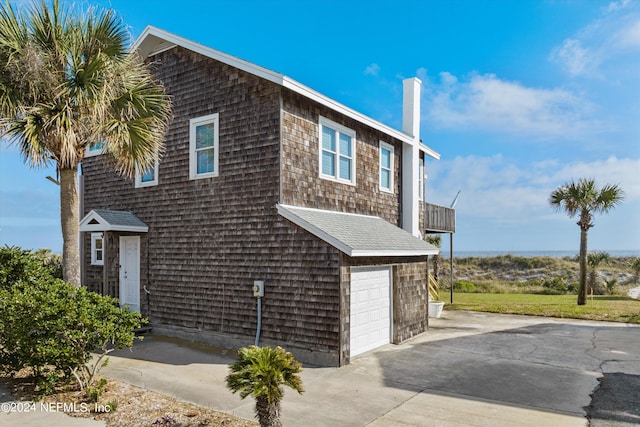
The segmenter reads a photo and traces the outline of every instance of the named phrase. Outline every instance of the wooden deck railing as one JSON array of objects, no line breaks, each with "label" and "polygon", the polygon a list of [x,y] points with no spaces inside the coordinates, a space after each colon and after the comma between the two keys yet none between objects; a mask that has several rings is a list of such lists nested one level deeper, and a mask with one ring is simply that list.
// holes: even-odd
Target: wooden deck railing
[{"label": "wooden deck railing", "polygon": [[454,233],[456,225],[455,218],[455,209],[428,203],[424,203],[425,213],[425,230],[428,234],[430,232],[437,233]]}]

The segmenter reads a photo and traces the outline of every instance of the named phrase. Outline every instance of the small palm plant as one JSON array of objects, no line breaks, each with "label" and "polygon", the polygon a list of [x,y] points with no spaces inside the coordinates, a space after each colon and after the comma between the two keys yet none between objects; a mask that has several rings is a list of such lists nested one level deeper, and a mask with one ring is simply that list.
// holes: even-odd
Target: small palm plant
[{"label": "small palm plant", "polygon": [[230,365],[230,373],[226,378],[227,387],[234,393],[239,392],[242,399],[250,395],[256,399],[256,416],[262,427],[278,427],[282,426],[280,418],[280,403],[284,393],[282,385],[286,385],[301,394],[303,390],[301,379],[298,374],[302,369],[300,363],[296,361],[291,353],[278,346],[274,348],[267,346],[261,347],[252,346],[239,349],[237,361]]}]

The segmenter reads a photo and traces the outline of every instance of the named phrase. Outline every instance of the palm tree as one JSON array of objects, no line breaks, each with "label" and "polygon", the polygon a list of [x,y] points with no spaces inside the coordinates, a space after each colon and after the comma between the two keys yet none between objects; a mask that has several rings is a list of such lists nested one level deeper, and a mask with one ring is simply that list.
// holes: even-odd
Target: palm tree
[{"label": "palm tree", "polygon": [[607,264],[610,260],[610,256],[607,252],[601,251],[595,252],[589,252],[587,256],[587,263],[589,268],[590,268],[588,281],[589,289],[596,294],[602,294],[604,290],[598,286],[597,279],[597,269],[600,264]]},{"label": "palm tree", "polygon": [[137,168],[144,170],[151,166],[162,150],[162,141],[171,113],[170,101],[161,84],[153,79],[148,68],[137,55],[128,51],[129,37],[124,24],[112,10],[89,9],[76,16],[68,9],[61,7],[58,0],[53,0],[49,6],[42,0],[25,9],[15,10],[8,1],[0,7],[0,136],[5,136],[18,146],[30,167],[38,167],[55,164],[60,174],[60,206],[63,242],[63,279],[80,286],[78,168],[89,145],[100,143],[118,172],[126,176],[133,176]]},{"label": "palm tree", "polygon": [[230,374],[226,377],[227,387],[234,393],[239,392],[242,399],[250,395],[256,399],[256,415],[262,427],[278,427],[282,425],[280,418],[280,403],[284,392],[281,385],[285,385],[300,393],[304,392],[301,380],[298,374],[301,370],[301,364],[295,360],[292,354],[279,347],[272,348],[268,346],[263,347],[251,346],[238,350],[238,360],[230,366]]},{"label": "palm tree", "polygon": [[594,179],[581,179],[576,182],[572,181],[559,187],[551,193],[549,200],[550,205],[557,210],[565,210],[569,217],[580,216],[577,223],[581,230],[579,259],[580,271],[578,297],[578,305],[585,305],[587,300],[586,283],[588,230],[593,227],[593,213],[606,213],[622,202],[624,193],[617,185],[606,185],[599,189]]},{"label": "palm tree", "polygon": [[[437,254],[433,256],[433,275],[436,282],[439,283],[439,274],[441,258],[439,251]],[[440,235],[432,236],[434,235],[430,235],[426,237],[426,241],[431,244],[435,246],[439,249],[441,248],[441,242],[442,240]]]}]

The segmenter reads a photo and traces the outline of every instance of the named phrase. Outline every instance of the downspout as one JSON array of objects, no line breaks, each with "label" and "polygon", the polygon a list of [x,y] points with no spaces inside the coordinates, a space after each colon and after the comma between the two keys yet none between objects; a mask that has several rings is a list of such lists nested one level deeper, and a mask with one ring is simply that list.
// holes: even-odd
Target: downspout
[{"label": "downspout", "polygon": [[426,263],[426,282],[425,286],[426,294],[426,330],[429,330],[429,309],[430,295],[429,288],[430,272],[429,261],[429,257],[427,254]]}]

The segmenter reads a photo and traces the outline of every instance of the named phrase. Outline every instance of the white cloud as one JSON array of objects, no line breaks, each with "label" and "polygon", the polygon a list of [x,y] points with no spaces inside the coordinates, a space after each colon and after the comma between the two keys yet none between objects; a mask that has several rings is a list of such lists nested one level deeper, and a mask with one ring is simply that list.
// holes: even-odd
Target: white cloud
[{"label": "white cloud", "polygon": [[617,11],[623,9],[629,5],[631,1],[632,0],[622,0],[620,1],[615,1],[610,3],[605,10],[605,11],[609,13]]},{"label": "white cloud", "polygon": [[490,157],[468,156],[428,163],[427,198],[435,204],[449,205],[458,190],[462,191],[457,207],[459,214],[483,220],[489,223],[500,223],[525,224],[530,220],[547,218],[552,212],[548,203],[549,194],[557,187],[569,181],[584,178],[594,178],[599,185],[608,184],[618,184],[626,194],[624,204],[619,209],[624,209],[624,205],[640,201],[640,181],[638,177],[640,169],[640,159],[635,159],[611,157],[607,159],[588,162],[581,161],[563,164],[555,160],[547,160],[520,166],[510,159],[506,159],[500,155]]},{"label": "white cloud", "polygon": [[617,33],[614,39],[616,43],[621,49],[626,48],[634,50],[640,49],[640,19],[639,19],[617,32]]},{"label": "white cloud", "polygon": [[492,74],[472,74],[462,81],[449,72],[441,72],[440,83],[429,83],[424,90],[426,119],[433,127],[479,130],[538,138],[562,138],[573,139],[603,128],[604,124],[594,118],[595,105],[588,100],[567,90],[558,88],[549,89],[531,88],[518,83],[501,79]]},{"label": "white cloud", "polygon": [[614,59],[629,56],[633,60],[640,50],[640,9],[637,2],[625,1],[611,2],[603,11],[600,17],[563,41],[560,46],[554,48],[549,56],[550,61],[557,63],[573,77],[581,76],[603,78],[603,66]]},{"label": "white cloud", "polygon": [[365,75],[378,76],[378,75],[380,71],[380,67],[378,64],[374,63],[369,65],[365,68],[364,73]]},{"label": "white cloud", "polygon": [[601,59],[600,57],[582,46],[581,41],[569,38],[564,40],[563,45],[553,50],[550,59],[556,62],[561,63],[566,70],[571,76],[588,75],[592,74],[596,68],[600,65]]}]

